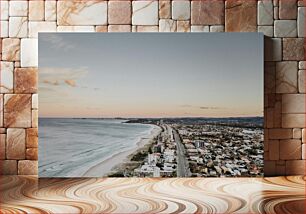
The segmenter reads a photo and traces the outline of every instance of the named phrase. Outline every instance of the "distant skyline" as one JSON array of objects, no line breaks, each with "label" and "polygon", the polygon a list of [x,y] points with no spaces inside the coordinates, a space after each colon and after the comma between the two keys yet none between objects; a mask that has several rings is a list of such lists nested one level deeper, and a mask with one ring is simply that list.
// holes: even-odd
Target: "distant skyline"
[{"label": "distant skyline", "polygon": [[263,35],[259,33],[39,33],[39,117],[97,117],[101,118],[126,117],[230,117],[263,116]]}]

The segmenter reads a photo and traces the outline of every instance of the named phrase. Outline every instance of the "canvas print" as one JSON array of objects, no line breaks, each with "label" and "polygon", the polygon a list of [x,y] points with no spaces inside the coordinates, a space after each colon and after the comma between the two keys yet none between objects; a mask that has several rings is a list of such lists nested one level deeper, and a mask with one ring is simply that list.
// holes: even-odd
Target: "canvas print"
[{"label": "canvas print", "polygon": [[218,177],[263,176],[263,35],[259,33],[136,33],[39,33],[39,177]]}]

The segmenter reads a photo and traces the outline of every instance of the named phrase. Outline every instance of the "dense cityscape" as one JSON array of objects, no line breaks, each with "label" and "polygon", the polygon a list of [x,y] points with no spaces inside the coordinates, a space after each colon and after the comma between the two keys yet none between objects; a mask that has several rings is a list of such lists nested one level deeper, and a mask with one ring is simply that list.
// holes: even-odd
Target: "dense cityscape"
[{"label": "dense cityscape", "polygon": [[162,130],[156,138],[154,138],[151,144],[131,157],[130,163],[124,166],[130,166],[121,169],[116,173],[110,176],[121,176],[130,177],[134,176],[141,177],[200,177],[263,176],[263,135],[262,118],[258,117],[248,118],[192,118],[158,119],[136,119],[127,121],[130,123],[142,123],[158,125]]}]

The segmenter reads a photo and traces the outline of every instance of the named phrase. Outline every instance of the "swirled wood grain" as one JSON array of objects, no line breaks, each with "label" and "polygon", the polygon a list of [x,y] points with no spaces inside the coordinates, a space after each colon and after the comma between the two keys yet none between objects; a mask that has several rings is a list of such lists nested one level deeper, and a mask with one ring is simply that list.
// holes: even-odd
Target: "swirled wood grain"
[{"label": "swirled wood grain", "polygon": [[4,176],[0,178],[1,192],[1,213],[8,213],[126,213],[206,213],[292,213],[296,214],[301,213],[305,213],[305,177],[299,176],[267,178],[192,178],[185,179],[179,178],[162,179],[144,178],[100,178],[78,179],[40,179],[30,176]]}]

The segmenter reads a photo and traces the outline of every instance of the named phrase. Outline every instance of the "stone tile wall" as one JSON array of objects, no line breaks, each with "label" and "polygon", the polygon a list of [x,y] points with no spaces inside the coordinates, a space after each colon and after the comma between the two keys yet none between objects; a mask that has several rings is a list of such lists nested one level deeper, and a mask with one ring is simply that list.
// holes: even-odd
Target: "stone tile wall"
[{"label": "stone tile wall", "polygon": [[305,104],[305,22],[305,1],[297,0],[161,0],[111,0],[107,1],[97,0],[13,0],[9,1],[1,0],[0,31],[0,56],[1,60],[0,73],[0,174],[37,174],[37,148],[38,144],[37,121],[38,110],[37,79],[38,51],[37,40],[38,32],[225,32],[262,32],[266,35],[265,44],[265,107],[264,111],[265,119],[265,176],[282,175],[305,174],[306,133],[305,118],[306,111]]}]

